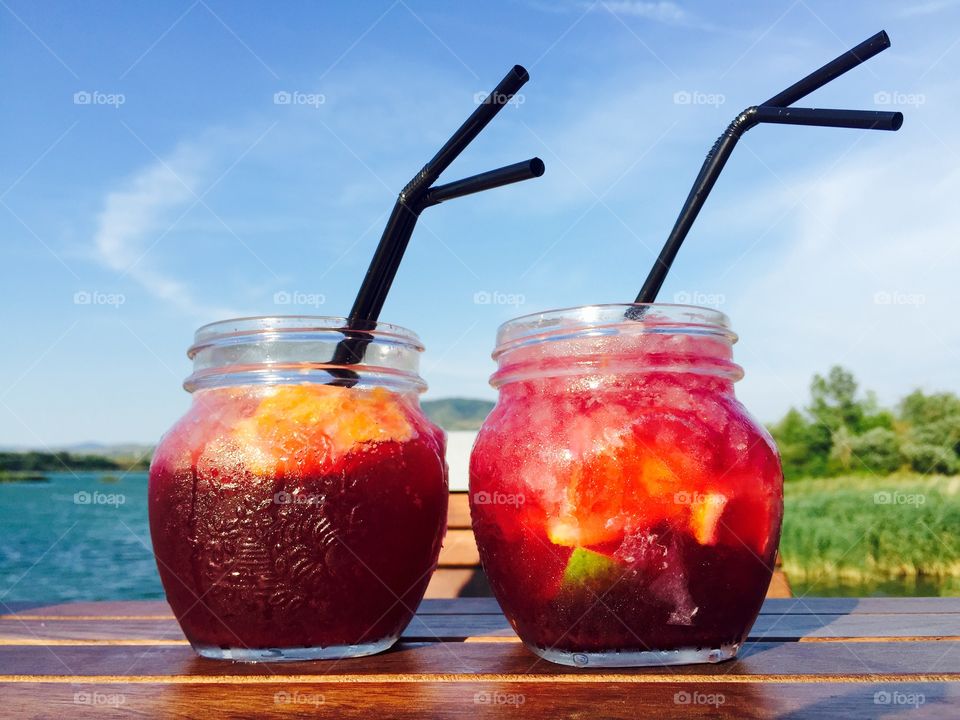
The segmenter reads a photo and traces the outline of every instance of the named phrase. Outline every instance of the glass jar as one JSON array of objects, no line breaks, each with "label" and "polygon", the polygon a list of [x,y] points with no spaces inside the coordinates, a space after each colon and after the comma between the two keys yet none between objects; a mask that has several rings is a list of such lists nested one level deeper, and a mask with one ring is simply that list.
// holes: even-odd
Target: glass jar
[{"label": "glass jar", "polygon": [[382,323],[363,334],[363,364],[337,367],[329,361],[348,337],[342,317],[262,317],[223,321],[200,328],[189,351],[195,370],[183,385],[194,396],[190,409],[159,442],[149,472],[149,514],[154,551],[167,598],[188,640],[201,656],[237,660],[295,660],[360,656],[390,648],[410,622],[435,567],[445,530],[448,495],[444,433],[421,413],[418,394],[426,388],[417,371],[422,344],[412,331]]},{"label": "glass jar", "polygon": [[782,519],[782,470],[773,441],[734,396],[734,384],[744,373],[732,360],[733,333],[724,314],[713,310],[679,305],[605,305],[558,310],[518,318],[500,327],[494,356],[499,366],[491,381],[500,398],[478,435],[471,457],[470,494],[473,525],[484,568],[503,611],[526,646],[546,660],[577,666],[630,666],[715,662],[734,657],[758,614],[772,574]]}]

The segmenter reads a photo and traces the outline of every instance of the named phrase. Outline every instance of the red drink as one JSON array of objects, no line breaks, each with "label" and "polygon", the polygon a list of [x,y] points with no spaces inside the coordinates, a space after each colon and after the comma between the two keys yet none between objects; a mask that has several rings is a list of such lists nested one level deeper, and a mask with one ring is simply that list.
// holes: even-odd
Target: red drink
[{"label": "red drink", "polygon": [[578,665],[635,665],[717,661],[734,656],[757,615],[771,577],[782,515],[782,474],[773,441],[736,400],[732,385],[743,373],[732,361],[732,335],[722,314],[696,308],[654,305],[640,321],[624,320],[624,306],[564,310],[516,320],[500,329],[494,385],[501,387],[499,403],[483,425],[471,458],[471,510],[481,557],[495,594],[520,637],[533,651],[552,661]]},{"label": "red drink", "polygon": [[[444,462],[444,435],[419,410],[413,377],[406,380],[414,391],[389,390],[377,384],[364,366],[354,366],[362,381],[355,387],[331,386],[328,372],[310,363],[274,363],[258,377],[249,364],[252,355],[331,357],[318,351],[314,337],[306,354],[305,337],[322,331],[304,329],[302,320],[280,319],[300,337],[264,339],[262,328],[252,329],[247,338],[216,328],[217,339],[199,338],[196,346],[230,340],[216,352],[200,346],[196,354],[235,353],[237,344],[248,343],[242,367],[214,359],[215,372],[202,368],[187,384],[196,388],[192,408],[165,436],[155,453],[150,474],[150,520],[154,549],[167,598],[187,638],[202,656],[248,660],[327,658],[368,654],[390,647],[410,621],[436,564],[445,527],[448,492]],[[231,385],[241,371],[243,384]],[[375,339],[367,354],[378,350]]]}]

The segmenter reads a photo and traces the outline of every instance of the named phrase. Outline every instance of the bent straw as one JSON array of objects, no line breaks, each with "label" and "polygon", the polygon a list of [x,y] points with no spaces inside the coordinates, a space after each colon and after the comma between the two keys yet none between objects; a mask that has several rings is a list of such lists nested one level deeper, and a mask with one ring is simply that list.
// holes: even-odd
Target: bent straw
[{"label": "bent straw", "polygon": [[891,47],[889,36],[882,30],[863,42],[819,68],[807,76],[761,104],[765,106],[785,107],[793,104],[804,97],[881,52]]},{"label": "bent straw", "polygon": [[518,65],[512,68],[496,87],[435,155],[401,191],[348,317],[350,328],[365,328],[377,320],[422,207],[423,196],[439,176],[507,103],[529,78],[527,71]]},{"label": "bent straw", "polygon": [[796,108],[785,108],[761,106],[745,112],[755,111],[754,117],[757,123],[785,124],[809,126],[834,127],[861,129],[872,129],[892,131],[900,130],[904,116],[899,112]]},{"label": "bent straw", "polygon": [[[450,199],[543,175],[544,164],[537,158],[434,188],[432,184],[530,78],[523,66],[515,65],[434,156],[400,192],[343,329],[344,338],[338,343],[331,359],[333,365],[357,364],[362,360],[364,349],[373,337],[369,332],[375,326],[419,216],[425,208]],[[335,379],[330,383],[352,387],[358,380],[358,374],[346,368],[327,368]]]},{"label": "bent straw", "polygon": [[404,207],[406,212],[400,216],[400,221],[405,223],[397,236],[403,244],[394,245],[394,255],[384,263],[389,269],[377,278],[372,278],[367,290],[362,287],[351,313],[350,327],[362,328],[377,320],[416,223],[423,210],[448,200],[542,176],[545,169],[543,161],[536,157],[527,161],[500,168],[439,186],[430,187],[416,199],[408,199]]},{"label": "bent straw", "polygon": [[533,178],[542,176],[545,170],[545,166],[541,158],[533,158],[526,161],[507,166],[432,188],[425,196],[423,204],[425,208],[453,199]]},{"label": "bent straw", "polygon": [[[890,46],[888,35],[881,31],[820,68],[775,96],[761,106],[749,108],[738,115],[716,142],[707,156],[670,234],[634,302],[643,305],[654,302],[681,246],[740,137],[749,129],[760,123],[836,126],[869,129],[898,130],[902,122],[902,114],[808,109],[792,109],[788,112],[781,106],[793,103]],[[643,316],[644,308],[633,308],[626,313],[630,318],[637,319]]]}]

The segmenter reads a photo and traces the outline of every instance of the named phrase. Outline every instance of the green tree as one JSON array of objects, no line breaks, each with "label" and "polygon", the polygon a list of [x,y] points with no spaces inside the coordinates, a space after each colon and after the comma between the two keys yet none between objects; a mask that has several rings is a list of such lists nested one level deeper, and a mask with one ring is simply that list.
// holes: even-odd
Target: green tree
[{"label": "green tree", "polygon": [[833,447],[830,456],[831,464],[842,472],[867,473],[886,475],[899,469],[904,463],[904,455],[902,451],[900,437],[891,429],[880,427],[875,427],[859,435],[854,435],[845,427],[835,434]]},{"label": "green tree", "polygon": [[791,408],[780,422],[769,428],[779,448],[786,478],[791,479],[809,476],[821,476],[826,473],[829,444],[825,444],[819,428],[797,409]]},{"label": "green tree", "polygon": [[904,398],[898,406],[900,421],[905,429],[906,441],[904,445],[904,454],[911,468],[917,472],[926,473],[932,472],[950,474],[957,472],[960,467],[960,399],[955,394],[947,392],[927,394],[920,390],[916,390]]},{"label": "green tree", "polygon": [[858,385],[852,373],[839,366],[833,366],[826,377],[816,374],[811,383],[811,403],[808,410],[813,419],[824,426],[824,432],[832,433],[844,426],[855,432],[860,431],[864,417],[864,407],[856,398]]},{"label": "green tree", "polygon": [[952,393],[946,392],[927,395],[920,390],[916,390],[901,401],[899,408],[900,419],[908,426],[908,433],[912,442],[924,445],[933,445],[950,450],[955,454],[960,452],[960,399]]},{"label": "green tree", "polygon": [[848,473],[887,474],[907,466],[917,472],[951,474],[960,471],[960,397],[948,392],[931,394],[915,391],[900,401],[896,412],[881,408],[873,392],[860,393],[858,384],[852,372],[834,365],[825,376],[815,374],[810,387],[811,400],[804,413],[792,407],[781,421],[769,429],[780,447],[786,478],[826,476]]}]

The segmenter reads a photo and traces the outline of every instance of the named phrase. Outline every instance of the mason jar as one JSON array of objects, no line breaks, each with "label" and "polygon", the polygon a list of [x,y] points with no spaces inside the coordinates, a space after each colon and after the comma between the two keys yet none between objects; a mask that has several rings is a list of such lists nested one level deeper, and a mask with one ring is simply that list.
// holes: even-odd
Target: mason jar
[{"label": "mason jar", "polygon": [[494,357],[498,366],[491,380],[500,398],[479,432],[470,461],[471,516],[483,566],[503,611],[526,646],[544,659],[574,666],[629,666],[715,662],[734,657],[758,614],[773,571],[782,518],[782,470],[772,438],[735,397],[734,385],[744,374],[731,356],[735,336],[724,313],[704,308],[657,304],[591,306],[551,311],[510,320],[499,329]]},{"label": "mason jar", "polygon": [[[392,646],[410,621],[436,565],[445,529],[448,496],[444,433],[423,415],[418,396],[426,387],[417,370],[422,346],[414,332],[381,322],[358,336],[341,317],[247,317],[200,327],[189,353],[194,369],[183,385],[193,398],[188,412],[163,436],[149,468],[149,513],[154,552],[167,598],[188,640],[200,656],[249,661],[336,658],[371,654]],[[330,362],[359,337],[362,363],[345,366]]]}]

